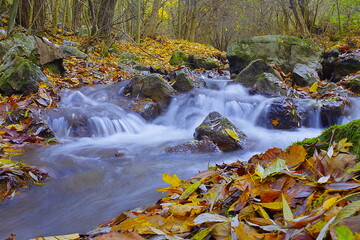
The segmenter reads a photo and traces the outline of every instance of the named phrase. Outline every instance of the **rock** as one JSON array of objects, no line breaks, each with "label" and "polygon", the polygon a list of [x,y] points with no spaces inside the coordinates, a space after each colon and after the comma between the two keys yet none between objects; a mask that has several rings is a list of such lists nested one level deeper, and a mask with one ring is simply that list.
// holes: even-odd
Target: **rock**
[{"label": "rock", "polygon": [[149,71],[149,67],[148,67],[144,65],[139,63],[135,63],[133,66],[134,69],[140,71]]},{"label": "rock", "polygon": [[145,99],[141,99],[143,100],[138,100],[132,101],[132,110],[139,113],[139,115],[145,119],[146,120],[153,120],[157,117],[163,113],[163,109],[160,107],[158,103]]},{"label": "rock", "polygon": [[301,118],[301,125],[305,127],[314,127],[318,128],[323,127],[327,127],[332,125],[337,124],[341,121],[342,117],[349,115],[349,111],[346,110],[347,105],[342,101],[337,101],[321,99],[313,100],[315,99],[296,99],[295,105],[298,112]]},{"label": "rock", "polygon": [[165,152],[170,153],[189,153],[193,154],[200,153],[213,153],[220,152],[219,147],[218,149],[217,145],[210,141],[206,140],[202,140],[198,141],[199,140],[193,140],[195,141],[185,142],[185,143],[170,147],[165,148]]},{"label": "rock", "polygon": [[13,111],[11,114],[7,115],[6,122],[7,122],[11,124],[18,124],[30,118],[31,120],[27,128],[26,127],[26,132],[29,136],[36,137],[41,137],[47,139],[53,138],[56,136],[53,132],[45,122],[40,115],[35,112],[29,111],[25,109],[20,109]]},{"label": "rock", "polygon": [[174,66],[183,65],[181,64],[187,63],[189,59],[188,58],[187,54],[184,52],[180,50],[176,50],[172,55],[169,61],[170,64]]},{"label": "rock", "polygon": [[355,74],[352,76],[350,76],[348,80],[349,82],[348,88],[353,92],[357,94],[360,94],[360,72],[359,74]]},{"label": "rock", "polygon": [[281,97],[276,99],[270,104],[266,107],[264,112],[261,113],[257,121],[258,125],[268,128],[279,129],[292,129],[300,127],[301,123],[301,119],[296,107],[296,106],[291,98]]},{"label": "rock", "polygon": [[354,73],[360,70],[360,50],[359,50],[352,52],[343,54],[338,57],[334,64],[334,70],[333,77],[332,81],[336,82],[340,80],[343,77],[352,73]]},{"label": "rock", "polygon": [[40,68],[33,63],[21,57],[15,57],[15,59],[1,67],[0,72],[1,73],[0,80],[0,93],[5,95],[18,94],[22,94],[27,95],[38,91],[38,85],[41,81],[49,84],[47,77],[43,73]]},{"label": "rock", "polygon": [[326,52],[325,51],[322,57],[323,59],[322,63],[321,63],[323,67],[322,70],[321,79],[323,79],[332,80],[333,76],[334,69],[334,65],[336,60],[340,54],[340,51],[336,48]]},{"label": "rock", "polygon": [[6,63],[12,61],[16,56],[20,56],[31,61],[35,64],[44,68],[48,68],[51,72],[63,75],[65,73],[65,69],[63,65],[63,57],[56,46],[48,41],[47,39],[35,36],[28,36],[22,33],[16,34],[11,38],[0,42],[0,56],[4,61]]},{"label": "rock", "polygon": [[1,41],[0,42],[0,58],[6,62],[8,62],[12,60],[17,56],[26,57],[24,58],[29,58],[36,46],[36,42],[34,37],[33,36],[29,36],[22,33],[16,33],[12,38]]},{"label": "rock", "polygon": [[163,107],[169,104],[172,97],[176,92],[167,81],[164,80],[160,75],[156,74],[150,74],[144,77],[140,76],[134,77],[131,81],[125,88],[124,93],[125,95],[129,93],[132,98],[150,98],[158,103]]},{"label": "rock", "polygon": [[170,73],[169,76],[170,81],[174,81],[176,82],[172,85],[174,89],[178,91],[179,92],[185,92],[190,90],[194,88],[203,88],[207,85],[206,84],[204,80],[197,77],[193,74],[186,68],[183,68],[179,70],[176,70]]},{"label": "rock", "polygon": [[62,55],[66,58],[73,56],[81,59],[85,59],[89,56],[88,55],[81,51],[76,47],[69,45],[61,45],[59,48]]},{"label": "rock", "polygon": [[221,151],[232,151],[240,149],[244,147],[246,137],[244,133],[238,130],[228,119],[223,117],[220,113],[216,112],[211,112],[199,126],[195,130],[194,137],[198,140],[207,140],[211,141],[217,145]]},{"label": "rock", "polygon": [[312,68],[311,68],[305,64],[304,64],[299,63],[295,65],[293,71],[293,75],[292,79],[293,81],[293,85],[297,85],[302,87],[306,86],[310,86],[314,83],[319,79],[318,73]]},{"label": "rock", "polygon": [[217,68],[221,66],[221,64],[211,60],[202,58],[200,56],[196,55],[189,55],[188,61],[189,65],[192,69],[198,69],[202,68],[206,70],[211,70]]},{"label": "rock", "polygon": [[233,82],[240,83],[246,87],[251,88],[249,93],[256,94],[262,94],[268,96],[274,97],[278,96],[282,96],[286,94],[286,89],[281,88],[281,77],[279,73],[263,60],[258,59],[251,62],[246,68],[241,71]]},{"label": "rock", "polygon": [[248,65],[252,61],[260,58],[268,61],[269,63],[279,65],[286,72],[292,71],[295,65],[299,63],[305,64],[317,71],[321,70],[321,52],[318,46],[309,40],[301,39],[296,37],[285,35],[268,35],[264,36],[256,36],[240,40],[236,43],[229,46],[227,50],[227,55],[230,67],[230,73],[238,73]]},{"label": "rock", "polygon": [[323,100],[321,101],[320,116],[320,120],[323,128],[324,127],[328,127],[339,123],[342,116],[345,115],[345,108],[346,104],[342,101]]}]

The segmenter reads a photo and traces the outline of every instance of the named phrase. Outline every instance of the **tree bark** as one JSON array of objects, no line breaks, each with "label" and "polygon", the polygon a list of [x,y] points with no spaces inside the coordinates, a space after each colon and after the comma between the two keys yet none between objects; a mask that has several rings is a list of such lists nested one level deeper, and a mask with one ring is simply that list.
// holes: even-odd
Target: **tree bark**
[{"label": "tree bark", "polygon": [[296,23],[297,27],[300,32],[302,37],[307,38],[310,36],[310,33],[308,29],[304,18],[302,14],[301,15],[301,11],[298,0],[290,0],[290,6],[295,18]]},{"label": "tree bark", "polygon": [[9,21],[7,29],[7,34],[6,38],[8,38],[12,36],[12,33],[15,25],[15,21],[19,5],[20,1],[21,0],[14,0],[10,10],[9,19]]},{"label": "tree bark", "polygon": [[157,26],[159,17],[158,14],[161,4],[161,0],[154,0],[153,7],[152,5],[152,10],[149,16],[147,25],[145,28],[144,36],[149,36],[156,35]]}]

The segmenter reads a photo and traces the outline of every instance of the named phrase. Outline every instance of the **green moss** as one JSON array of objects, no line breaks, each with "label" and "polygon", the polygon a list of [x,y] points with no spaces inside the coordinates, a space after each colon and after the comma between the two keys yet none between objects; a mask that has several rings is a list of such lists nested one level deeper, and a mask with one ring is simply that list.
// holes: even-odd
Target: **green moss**
[{"label": "green moss", "polygon": [[187,54],[184,52],[180,50],[176,50],[172,55],[169,61],[170,64],[174,66],[181,65],[189,61]]},{"label": "green moss", "polygon": [[353,143],[353,147],[351,151],[353,154],[360,155],[360,119],[358,119],[344,125],[334,125],[325,130],[317,137],[311,139],[307,139],[303,141],[296,143],[297,144],[305,146],[309,146],[315,144],[317,141],[327,143],[323,145],[324,148],[328,148],[330,140],[338,142],[342,139],[347,138],[348,140],[346,141]]}]

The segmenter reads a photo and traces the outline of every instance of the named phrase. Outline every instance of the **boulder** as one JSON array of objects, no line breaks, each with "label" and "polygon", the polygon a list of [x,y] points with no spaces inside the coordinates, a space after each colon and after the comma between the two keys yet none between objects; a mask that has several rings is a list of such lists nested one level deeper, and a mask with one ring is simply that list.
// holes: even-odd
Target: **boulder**
[{"label": "boulder", "polygon": [[183,65],[181,64],[187,63],[189,59],[188,58],[187,54],[183,51],[179,50],[176,50],[172,55],[169,61],[170,64],[174,66]]},{"label": "boulder", "polygon": [[193,69],[199,69],[201,68],[207,70],[211,70],[217,68],[218,68],[222,65],[220,63],[207,59],[205,59],[197,55],[189,55],[188,62],[189,66]]},{"label": "boulder", "polygon": [[176,94],[176,92],[167,81],[163,79],[160,75],[156,74],[150,74],[146,76],[137,76],[133,78],[129,84],[125,87],[124,92],[125,95],[129,94],[133,98],[149,98],[159,103],[162,107],[166,106],[170,103],[172,96]]},{"label": "boulder", "polygon": [[348,88],[353,92],[357,94],[360,94],[360,73],[356,74],[355,74],[351,76],[350,76],[348,80],[349,82]]},{"label": "boulder", "polygon": [[66,58],[73,56],[81,59],[85,59],[89,56],[88,55],[81,51],[76,47],[68,45],[61,45],[59,48],[60,51],[62,55]]},{"label": "boulder", "polygon": [[8,62],[12,60],[17,56],[26,57],[24,58],[29,58],[36,46],[36,42],[34,36],[29,36],[22,33],[16,33],[12,38],[1,41],[0,42],[0,57],[3,61]]},{"label": "boulder", "polygon": [[223,117],[220,113],[216,112],[211,112],[199,126],[195,130],[194,137],[198,140],[206,140],[211,141],[217,145],[221,151],[232,151],[237,150],[243,148],[245,143],[246,135],[235,127],[227,118]]},{"label": "boulder", "polygon": [[210,141],[206,140],[202,140],[198,141],[199,140],[193,140],[195,141],[191,141],[180,144],[175,146],[167,147],[164,152],[171,153],[189,153],[193,154],[200,153],[213,153],[220,152],[219,147],[218,149],[217,145]]},{"label": "boulder", "polygon": [[300,127],[301,123],[301,119],[295,104],[291,98],[281,97],[276,99],[270,104],[266,106],[265,111],[261,113],[257,121],[257,124],[264,127],[272,129],[292,129]]},{"label": "boulder", "polygon": [[321,79],[332,80],[333,76],[334,68],[335,61],[336,61],[340,54],[340,52],[337,48],[332,49],[332,50],[324,52],[322,56],[323,59],[321,64],[323,65],[322,70]]},{"label": "boulder", "polygon": [[346,104],[342,101],[322,100],[321,102],[320,115],[320,119],[322,127],[327,127],[331,126],[335,124],[339,124],[340,121],[343,115],[347,115],[345,113],[345,108]]},{"label": "boulder", "polygon": [[292,73],[293,73],[292,80],[293,80],[292,83],[293,85],[297,85],[302,87],[311,85],[316,82],[319,78],[318,73],[312,68],[306,65],[306,64],[299,63],[295,65],[293,70]]},{"label": "boulder", "polygon": [[0,68],[0,93],[5,95],[18,94],[22,94],[26,95],[37,92],[39,83],[42,82],[49,84],[47,77],[43,73],[40,68],[30,61],[21,57],[15,57],[14,60],[6,64]]},{"label": "boulder", "polygon": [[159,106],[159,104],[153,101],[147,99],[144,99],[140,100],[136,100],[132,101],[132,110],[139,113],[139,115],[145,119],[146,120],[153,120],[157,117],[163,113],[163,109]]},{"label": "boulder", "polygon": [[352,52],[343,54],[338,57],[334,64],[334,70],[333,77],[332,81],[336,82],[340,80],[343,77],[355,72],[360,71],[360,50],[359,50]]},{"label": "boulder", "polygon": [[286,89],[283,89],[281,85],[281,77],[279,73],[263,60],[258,59],[251,62],[246,68],[241,71],[233,82],[240,83],[246,87],[250,88],[250,93],[255,94],[262,94],[268,96],[274,97],[278,96],[282,96],[286,94]]},{"label": "boulder", "polygon": [[46,38],[42,38],[37,36],[30,36],[20,33],[13,36],[13,37],[0,42],[0,56],[5,63],[12,61],[16,57],[20,56],[31,61],[35,64],[44,68],[48,68],[51,72],[62,75],[65,73],[65,69],[63,65],[63,56],[55,45],[49,42]]},{"label": "boulder", "polygon": [[190,90],[194,88],[202,88],[206,86],[206,84],[204,80],[197,77],[193,74],[186,68],[181,68],[183,69],[173,71],[169,74],[169,78],[171,82],[174,81],[173,88],[179,92],[185,92]]},{"label": "boulder", "polygon": [[292,71],[295,65],[299,63],[305,64],[317,71],[321,70],[321,50],[312,41],[286,35],[268,35],[264,36],[256,36],[240,40],[236,43],[229,46],[227,50],[227,55],[230,67],[230,73],[238,73],[248,65],[252,61],[259,58],[266,60],[270,63],[278,65],[286,72]]}]

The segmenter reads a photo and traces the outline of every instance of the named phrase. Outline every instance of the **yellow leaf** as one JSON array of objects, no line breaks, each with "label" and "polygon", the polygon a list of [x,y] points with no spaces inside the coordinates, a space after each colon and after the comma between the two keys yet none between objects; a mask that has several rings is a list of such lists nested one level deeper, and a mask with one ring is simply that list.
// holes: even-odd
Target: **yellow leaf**
[{"label": "yellow leaf", "polygon": [[294,218],[293,214],[289,205],[285,197],[284,198],[284,194],[282,194],[282,198],[283,212],[284,219],[288,221],[293,220]]},{"label": "yellow leaf", "polygon": [[172,176],[166,173],[165,172],[162,176],[163,181],[173,186],[173,187],[177,187],[181,186],[182,180],[178,178],[176,174],[175,174]]},{"label": "yellow leaf", "polygon": [[46,83],[44,82],[40,82],[39,84],[39,88],[46,88]]},{"label": "yellow leaf", "polygon": [[282,202],[272,202],[268,203],[256,203],[256,204],[269,209],[278,210],[283,209],[283,205]]},{"label": "yellow leaf", "polygon": [[271,123],[273,126],[277,126],[279,124],[279,120],[275,119],[271,121]]},{"label": "yellow leaf", "polygon": [[314,82],[310,88],[309,91],[311,92],[315,92],[317,90],[318,86],[318,82]]},{"label": "yellow leaf", "polygon": [[25,130],[25,126],[20,124],[12,124],[7,126],[4,128],[11,130],[21,131]]},{"label": "yellow leaf", "polygon": [[201,185],[202,181],[202,179],[192,184],[181,194],[180,199],[184,199],[191,195],[192,193],[196,191],[199,186]]},{"label": "yellow leaf", "polygon": [[266,211],[260,206],[259,205],[259,210],[258,208],[259,213],[261,216],[262,217],[265,219],[270,219],[270,217]]},{"label": "yellow leaf", "polygon": [[[77,239],[81,236],[78,234],[67,234],[69,235],[55,236],[45,237],[41,237],[41,239],[46,240],[58,240],[65,239],[63,240],[67,239],[71,240],[73,239]],[[36,240],[34,239],[29,239],[32,240]],[[37,237],[36,239],[38,239]]]},{"label": "yellow leaf", "polygon": [[340,198],[338,197],[333,197],[327,200],[323,203],[323,207],[326,211],[328,209],[337,203],[337,200]]},{"label": "yellow leaf", "polygon": [[239,141],[240,141],[239,137],[238,136],[235,131],[234,131],[230,129],[223,129],[224,132],[228,134],[231,138],[238,142]]},{"label": "yellow leaf", "polygon": [[173,214],[175,215],[173,216],[185,216],[186,214],[188,217],[190,213],[190,217],[191,216],[195,214],[200,214],[203,207],[203,206],[185,205],[171,205],[169,208],[169,212]]}]

